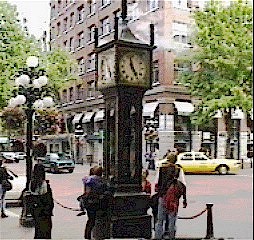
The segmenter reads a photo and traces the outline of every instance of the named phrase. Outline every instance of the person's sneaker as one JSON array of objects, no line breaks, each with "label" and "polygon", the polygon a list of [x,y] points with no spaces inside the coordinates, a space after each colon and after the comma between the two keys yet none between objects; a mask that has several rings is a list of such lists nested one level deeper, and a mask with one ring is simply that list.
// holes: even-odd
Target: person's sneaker
[{"label": "person's sneaker", "polygon": [[2,213],[1,216],[1,218],[4,218],[9,217],[4,213]]}]

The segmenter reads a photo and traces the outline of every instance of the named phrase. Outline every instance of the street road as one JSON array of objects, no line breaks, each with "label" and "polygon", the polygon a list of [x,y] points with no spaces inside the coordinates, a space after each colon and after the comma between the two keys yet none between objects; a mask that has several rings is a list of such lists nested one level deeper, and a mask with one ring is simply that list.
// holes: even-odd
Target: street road
[{"label": "street road", "polygon": [[[182,209],[182,203],[180,203],[179,214],[180,217],[190,217],[196,215],[206,208],[206,203],[213,203],[214,205],[212,209],[213,213],[214,236],[217,238],[228,238],[249,240],[253,238],[253,187],[252,183],[253,179],[253,172],[251,168],[240,170],[239,174],[222,176],[218,175],[186,175],[188,208]],[[47,177],[50,181],[55,199],[66,207],[76,209],[78,208],[78,203],[76,199],[82,192],[82,177],[88,174],[89,170],[89,165],[76,165],[75,173],[52,174],[47,172]],[[55,203],[52,237],[57,236],[57,239],[82,239],[86,216],[76,216],[77,212],[60,206]],[[192,220],[179,219],[177,223],[177,237],[206,237],[206,212],[202,215]],[[17,163],[8,164],[8,167],[18,174],[25,173],[25,161]],[[10,208],[9,211],[13,216],[20,216],[21,208]],[[18,239],[27,238],[28,235],[33,237],[33,231],[26,230],[26,235],[22,235],[15,237]],[[155,171],[150,171],[149,178],[154,185]]]}]

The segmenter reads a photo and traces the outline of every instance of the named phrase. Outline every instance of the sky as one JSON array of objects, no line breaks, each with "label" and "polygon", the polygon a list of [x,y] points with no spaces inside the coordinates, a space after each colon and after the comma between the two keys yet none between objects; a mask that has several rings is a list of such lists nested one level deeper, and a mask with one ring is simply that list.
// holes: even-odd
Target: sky
[{"label": "sky", "polygon": [[27,25],[29,33],[33,35],[37,38],[41,37],[44,30],[48,30],[49,26],[50,16],[50,11],[49,0],[6,0],[10,3],[17,6],[17,9],[19,13],[21,21],[24,16],[27,20]]}]

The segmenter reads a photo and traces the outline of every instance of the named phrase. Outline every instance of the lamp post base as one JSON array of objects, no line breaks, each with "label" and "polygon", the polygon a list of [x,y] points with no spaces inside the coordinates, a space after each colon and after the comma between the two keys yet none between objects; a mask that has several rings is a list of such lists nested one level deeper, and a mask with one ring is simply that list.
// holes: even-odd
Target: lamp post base
[{"label": "lamp post base", "polygon": [[26,227],[34,227],[34,218],[32,217],[31,210],[31,192],[29,191],[25,191],[23,197],[23,204],[21,216],[19,220],[20,225]]}]

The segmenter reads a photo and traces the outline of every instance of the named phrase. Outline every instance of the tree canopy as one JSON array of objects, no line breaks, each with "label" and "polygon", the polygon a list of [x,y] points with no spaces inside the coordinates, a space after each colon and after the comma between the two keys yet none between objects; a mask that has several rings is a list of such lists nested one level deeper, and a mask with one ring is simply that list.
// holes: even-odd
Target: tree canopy
[{"label": "tree canopy", "polygon": [[237,0],[227,7],[223,6],[221,1],[217,1],[211,0],[204,11],[196,11],[193,16],[195,21],[195,28],[193,36],[193,46],[192,53],[186,58],[182,58],[183,61],[188,61],[191,65],[196,67],[184,72],[181,76],[181,80],[184,85],[188,87],[192,95],[201,99],[201,104],[199,105],[195,117],[196,123],[203,123],[208,122],[218,109],[222,110],[239,107],[245,112],[249,113],[253,107],[252,100],[252,69],[253,61],[252,57],[253,45],[253,22],[252,8],[247,1]]},{"label": "tree canopy", "polygon": [[[54,96],[58,96],[59,88],[67,82],[71,80],[77,79],[77,75],[74,74],[77,65],[76,61],[72,59],[71,55],[69,53],[59,49],[54,49],[49,52],[43,52],[39,43],[40,42],[26,32],[22,27],[18,19],[18,15],[16,7],[4,1],[0,1],[0,109],[6,106],[10,97],[12,90],[14,87],[14,81],[19,71],[25,67],[26,60],[28,56],[34,55],[38,57],[40,61],[40,67],[45,69],[49,80],[48,87],[52,92]],[[71,68],[74,71],[70,71]]]}]

